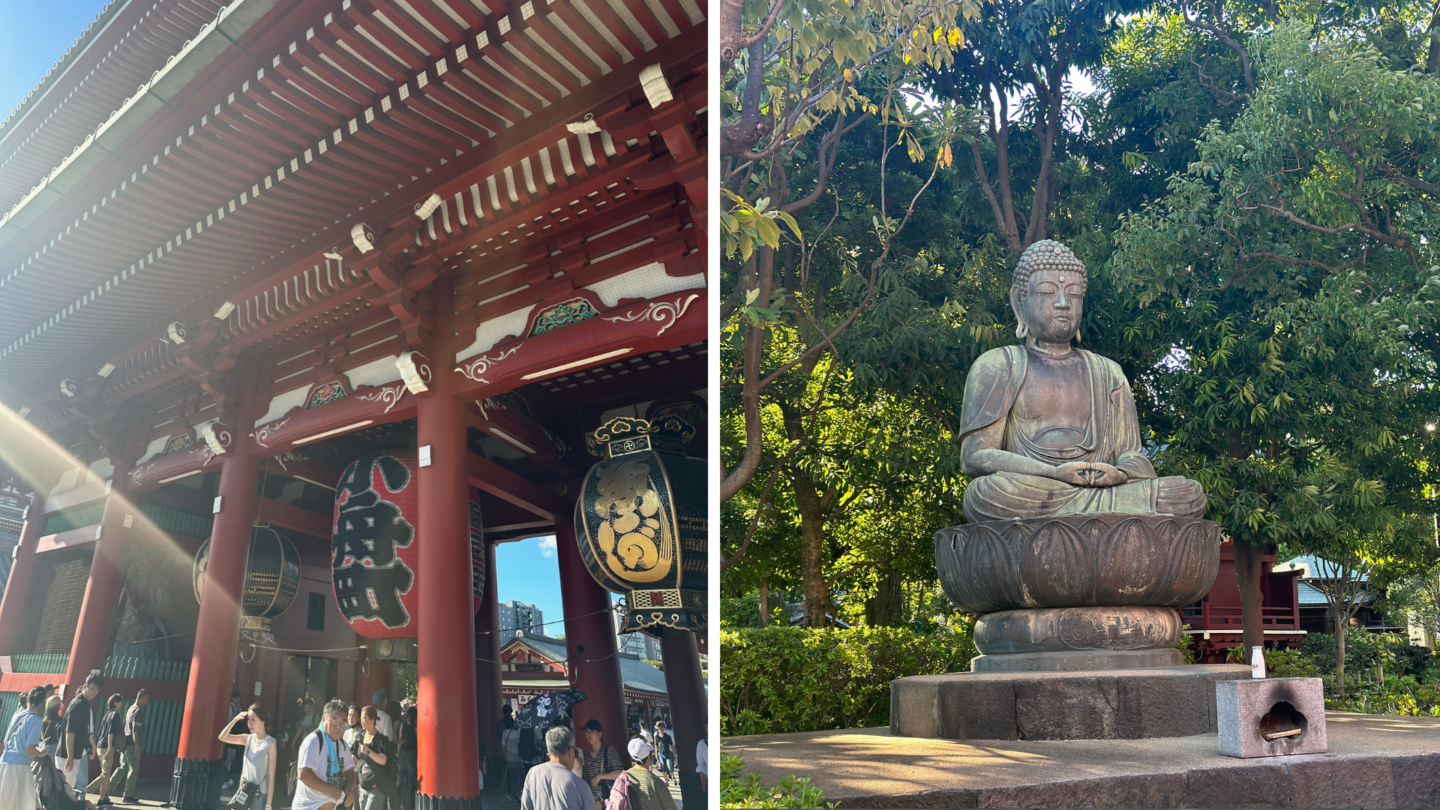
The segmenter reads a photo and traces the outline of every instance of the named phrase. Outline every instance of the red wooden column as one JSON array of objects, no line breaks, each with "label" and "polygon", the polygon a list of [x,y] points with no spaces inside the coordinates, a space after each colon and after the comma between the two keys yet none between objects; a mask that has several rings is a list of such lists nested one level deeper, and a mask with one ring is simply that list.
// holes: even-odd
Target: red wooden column
[{"label": "red wooden column", "polygon": [[706,795],[696,772],[696,751],[698,743],[705,734],[707,707],[703,673],[700,664],[697,644],[694,632],[672,632],[661,639],[661,648],[676,749],[676,762],[679,774],[683,805],[690,807],[704,807],[706,802]]},{"label": "red wooden column", "polygon": [[259,462],[249,431],[255,419],[254,377],[247,373],[234,442],[223,457],[218,493],[218,509],[215,513],[178,750],[173,773],[170,806],[179,810],[207,810],[216,805],[224,776],[220,761],[222,750],[216,736],[229,715],[229,698],[236,664],[243,591],[252,524],[256,515]]},{"label": "red wooden column", "polygon": [[420,399],[417,408],[417,438],[422,463],[417,474],[420,518],[417,529],[419,555],[416,588],[418,595],[418,785],[417,810],[480,810],[478,743],[476,716],[474,611],[469,519],[469,485],[466,465],[467,451],[463,401],[455,395],[453,319],[453,297],[448,276],[432,284],[435,383],[433,395]]},{"label": "red wooden column", "polygon": [[16,547],[11,571],[0,604],[0,655],[16,655],[17,636],[22,625],[35,569],[36,548],[45,522],[45,497],[38,492],[33,495],[26,513],[26,518],[19,543]]},{"label": "red wooden column", "polygon": [[97,533],[91,567],[74,638],[65,679],[67,696],[78,693],[88,675],[94,670],[103,671],[109,656],[111,634],[125,575],[134,530],[124,524],[128,514],[132,521],[137,512],[125,495],[125,486],[129,478],[130,463],[122,462],[116,464]]},{"label": "red wooden column", "polygon": [[479,610],[475,617],[476,697],[479,732],[486,740],[489,759],[486,787],[492,795],[499,795],[505,764],[505,758],[495,728],[502,715],[502,672],[500,662],[501,643],[495,545],[487,540],[484,592]]},{"label": "red wooden column", "polygon": [[573,687],[586,693],[587,699],[574,707],[576,733],[591,717],[600,720],[605,740],[614,746],[628,765],[626,717],[616,635],[611,609],[611,595],[594,579],[581,557],[573,526],[570,522],[557,519],[555,525],[568,663]]}]

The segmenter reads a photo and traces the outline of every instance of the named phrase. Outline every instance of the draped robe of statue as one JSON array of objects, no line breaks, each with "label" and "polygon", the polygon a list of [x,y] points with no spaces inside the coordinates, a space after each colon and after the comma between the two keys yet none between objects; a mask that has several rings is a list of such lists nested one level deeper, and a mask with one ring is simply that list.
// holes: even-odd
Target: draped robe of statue
[{"label": "draped robe of statue", "polygon": [[1003,450],[1056,466],[1069,462],[1103,462],[1126,472],[1127,483],[1105,487],[1080,486],[1047,477],[1001,471],[970,480],[964,495],[963,510],[970,522],[1094,513],[1165,514],[1201,518],[1207,501],[1200,483],[1181,477],[1158,477],[1149,459],[1143,455],[1133,395],[1121,368],[1113,361],[1082,349],[1074,350],[1083,358],[1089,385],[1089,417],[1083,432],[1058,426],[1043,413],[1026,413],[1020,394],[1025,384],[1029,349],[1015,344],[986,352],[973,365],[966,382],[962,414],[961,439],[1005,419]]}]

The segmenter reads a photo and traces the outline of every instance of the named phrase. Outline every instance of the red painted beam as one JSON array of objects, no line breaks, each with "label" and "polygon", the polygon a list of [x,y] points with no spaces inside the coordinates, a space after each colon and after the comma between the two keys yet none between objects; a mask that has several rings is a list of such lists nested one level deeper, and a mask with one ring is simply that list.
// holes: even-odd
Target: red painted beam
[{"label": "red painted beam", "polygon": [[470,485],[549,520],[569,518],[572,508],[559,493],[554,491],[555,485],[534,483],[479,455],[472,452],[467,455],[466,469]]}]

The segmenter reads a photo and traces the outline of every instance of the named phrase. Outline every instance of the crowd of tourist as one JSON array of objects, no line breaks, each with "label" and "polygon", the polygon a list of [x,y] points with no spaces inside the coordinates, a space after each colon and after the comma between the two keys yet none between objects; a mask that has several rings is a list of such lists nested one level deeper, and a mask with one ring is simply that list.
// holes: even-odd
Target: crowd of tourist
[{"label": "crowd of tourist", "polygon": [[[368,810],[412,810],[417,786],[416,707],[409,701],[390,701],[382,688],[362,707],[334,698],[318,709],[310,697],[296,703],[290,721],[276,727],[266,707],[258,703],[242,708],[240,693],[231,693],[231,717],[217,735],[224,747],[222,799],[229,810],[317,810],[329,806]],[[140,759],[145,749],[147,692],[141,688],[127,707],[126,696],[114,692],[100,705],[103,677],[92,673],[64,711],[54,685],[38,686],[24,694],[6,732],[0,762],[0,808],[7,810],[95,810],[113,805],[112,795],[119,793],[124,802],[135,803]],[[596,719],[586,721],[579,740],[566,716],[548,728],[521,728],[508,705],[497,728],[506,763],[499,790],[522,810],[677,810],[669,786],[677,781],[674,735],[662,721],[628,730],[629,768]],[[697,750],[697,770],[703,785],[708,777],[708,744],[703,738]],[[482,739],[479,777],[484,786],[487,752]],[[99,775],[90,780],[90,755],[99,760]]]}]

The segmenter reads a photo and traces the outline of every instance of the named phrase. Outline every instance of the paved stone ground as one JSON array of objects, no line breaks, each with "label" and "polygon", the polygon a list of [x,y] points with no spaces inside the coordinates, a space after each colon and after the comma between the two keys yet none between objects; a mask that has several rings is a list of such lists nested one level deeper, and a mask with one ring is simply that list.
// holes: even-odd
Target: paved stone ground
[{"label": "paved stone ground", "polygon": [[1391,717],[1327,712],[1328,753],[1288,757],[1241,760],[1218,755],[1218,735],[1136,740],[1029,741],[965,741],[893,737],[885,728],[726,738],[725,752],[743,755],[747,772],[758,772],[769,786],[788,773],[809,778],[824,791],[825,799],[849,807],[1207,808],[1212,807],[1304,807],[1440,808],[1440,718]]},{"label": "paved stone ground", "polygon": [[[169,800],[170,780],[141,780],[138,789],[138,803],[124,803],[114,796],[115,807],[127,810],[140,810],[144,808],[160,808]],[[508,808],[518,808],[519,804],[503,798],[494,799],[487,794],[485,798],[486,807],[504,809]],[[678,782],[669,788],[678,810],[683,810],[680,788]],[[93,795],[86,796],[92,803],[97,797]],[[279,805],[275,810],[282,810]]]}]

